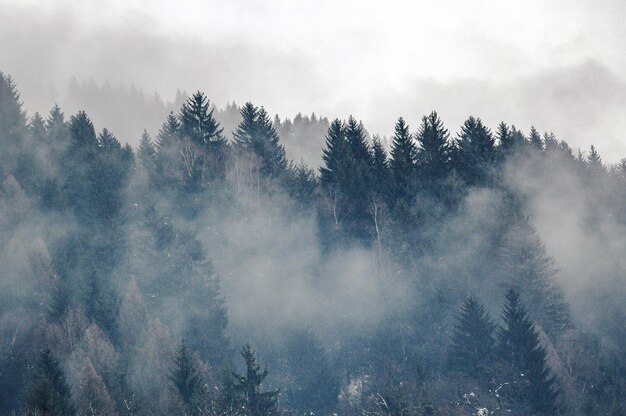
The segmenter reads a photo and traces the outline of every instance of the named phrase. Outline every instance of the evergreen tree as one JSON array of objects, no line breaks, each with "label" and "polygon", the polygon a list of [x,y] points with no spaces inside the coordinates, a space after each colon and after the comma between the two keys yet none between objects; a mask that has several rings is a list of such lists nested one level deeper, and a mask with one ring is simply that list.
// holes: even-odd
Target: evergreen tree
[{"label": "evergreen tree", "polygon": [[494,140],[489,130],[483,124],[481,120],[470,116],[464,123],[458,136],[454,153],[457,170],[460,175],[468,185],[473,185],[484,184],[489,178],[494,157]]},{"label": "evergreen tree", "polygon": [[179,117],[180,121],[180,132],[183,138],[189,139],[193,145],[197,146],[203,156],[197,167],[199,169],[208,171],[208,177],[212,179],[222,179],[225,177],[227,148],[227,141],[223,134],[223,130],[213,116],[214,109],[210,109],[210,103],[203,93],[199,91],[187,100],[187,102],[181,108]]},{"label": "evergreen tree", "polygon": [[157,135],[156,146],[159,151],[166,148],[170,147],[179,137],[181,129],[181,125],[175,115],[171,111],[166,120],[159,131]]},{"label": "evergreen tree", "polygon": [[169,378],[171,384],[171,388],[177,393],[185,404],[189,406],[195,401],[202,392],[202,380],[196,363],[192,354],[188,349],[184,342],[177,347],[174,356],[174,366]]},{"label": "evergreen tree", "polygon": [[505,235],[498,253],[498,257],[503,284],[506,289],[513,289],[520,293],[524,301],[530,308],[531,315],[535,321],[539,322],[547,333],[552,336],[558,335],[569,325],[570,319],[569,309],[561,289],[554,280],[556,273],[552,259],[546,253],[545,247],[536,230],[527,218],[523,217],[517,219]]},{"label": "evergreen tree", "polygon": [[281,177],[285,172],[288,166],[285,151],[283,147],[279,142],[279,138],[267,113],[262,107],[258,109],[249,102],[242,107],[241,112],[242,120],[234,133],[235,145],[241,152],[246,153],[255,157],[259,164],[259,172],[266,177],[275,178]]},{"label": "evergreen tree", "polygon": [[145,129],[142,134],[137,152],[137,156],[143,167],[150,173],[154,173],[156,158],[156,148],[150,136]]},{"label": "evergreen tree", "polygon": [[475,377],[483,376],[489,373],[494,356],[495,348],[495,341],[493,334],[496,326],[484,306],[473,297],[469,297],[461,306],[453,334],[449,356],[449,362],[452,369],[458,370]]},{"label": "evergreen tree", "polygon": [[37,363],[34,369],[33,379],[26,393],[26,402],[27,408],[31,411],[37,411],[44,415],[59,416],[66,416],[75,414],[75,410],[71,402],[71,396],[70,389],[60,365],[52,353],[48,348],[41,352]]},{"label": "evergreen tree", "polygon": [[595,146],[591,145],[589,153],[587,157],[586,163],[588,171],[591,176],[595,176],[597,177],[601,175],[606,173],[606,169],[602,162],[601,158],[599,154],[595,148]]},{"label": "evergreen tree", "polygon": [[532,148],[539,151],[543,150],[544,143],[543,142],[541,136],[534,126],[531,126],[531,128],[528,139],[530,144]]},{"label": "evergreen tree", "polygon": [[416,164],[417,162],[417,149],[412,136],[409,131],[409,127],[405,122],[403,118],[399,118],[395,126],[395,132],[392,141],[389,166],[390,166],[393,194],[392,202],[398,200],[407,201],[411,202],[415,195]]},{"label": "evergreen tree", "polygon": [[511,288],[506,294],[502,318],[505,324],[498,332],[500,357],[507,368],[506,375],[509,383],[503,393],[512,401],[514,406],[521,406],[529,410],[532,415],[556,415],[556,401],[558,394],[555,377],[551,376],[549,367],[547,363],[547,354],[545,348],[541,345],[538,333],[529,318],[526,306],[520,302],[519,294]]},{"label": "evergreen tree", "polygon": [[30,135],[33,139],[34,143],[41,146],[44,142],[46,138],[46,124],[44,120],[37,111],[30,119],[28,124],[28,128]]},{"label": "evergreen tree", "polygon": [[421,125],[416,136],[419,145],[418,156],[418,171],[420,179],[429,187],[433,189],[449,174],[450,168],[451,147],[449,141],[449,134],[436,112],[432,111],[430,115],[423,117]]},{"label": "evergreen tree", "polygon": [[347,151],[347,143],[345,137],[343,125],[339,119],[335,119],[330,125],[326,137],[325,147],[322,152],[322,158],[324,165],[319,168],[321,184],[326,188],[336,192],[340,184],[345,181],[348,173],[346,170]]},{"label": "evergreen tree", "polygon": [[389,183],[389,163],[387,157],[387,153],[378,136],[374,136],[372,144],[372,179],[374,184],[380,192],[387,188]]},{"label": "evergreen tree", "polygon": [[232,374],[234,381],[233,388],[236,393],[238,398],[236,408],[232,414],[250,416],[271,416],[279,414],[278,407],[278,396],[279,390],[261,392],[261,385],[268,375],[268,369],[262,370],[256,359],[255,354],[250,345],[246,345],[241,349],[241,354],[244,359],[246,366],[246,371],[245,375],[241,375],[234,372]]}]

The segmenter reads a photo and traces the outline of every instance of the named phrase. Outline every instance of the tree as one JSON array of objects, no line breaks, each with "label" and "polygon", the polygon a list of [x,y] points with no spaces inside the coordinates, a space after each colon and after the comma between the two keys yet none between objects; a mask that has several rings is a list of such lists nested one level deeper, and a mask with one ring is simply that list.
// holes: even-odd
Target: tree
[{"label": "tree", "polygon": [[458,172],[468,185],[475,185],[484,184],[490,176],[491,166],[494,159],[494,140],[489,130],[485,127],[480,119],[470,116],[464,123],[458,136],[454,153],[455,164]]},{"label": "tree", "polygon": [[602,160],[599,154],[595,148],[595,146],[591,145],[589,153],[587,157],[586,163],[588,171],[591,176],[599,177],[601,175],[606,173],[606,169],[602,162]]},{"label": "tree", "polygon": [[190,405],[194,402],[202,392],[202,380],[196,363],[191,353],[183,341],[176,350],[174,356],[174,366],[169,378],[172,388],[180,397],[185,404]]},{"label": "tree", "polygon": [[529,142],[532,148],[539,151],[543,150],[544,146],[544,144],[540,134],[533,125],[531,128],[529,135]]},{"label": "tree", "polygon": [[493,361],[495,349],[495,341],[493,334],[496,326],[484,306],[473,297],[469,297],[461,306],[453,333],[449,355],[449,363],[452,369],[461,371],[471,376],[478,377],[486,375],[489,371]]},{"label": "tree", "polygon": [[[197,169],[206,170],[207,176],[212,179],[222,179],[225,177],[227,149],[228,145],[226,139],[223,135],[223,130],[213,116],[214,110],[210,108],[210,102],[202,92],[198,91],[191,97],[187,101],[181,108],[179,117],[180,121],[180,132],[183,138],[188,139],[193,145],[198,147],[203,157]],[[205,178],[200,178],[196,179],[201,181]],[[192,176],[197,177],[197,172]]]},{"label": "tree", "polygon": [[288,166],[284,148],[279,142],[278,136],[272,122],[263,107],[259,109],[255,107],[252,103],[248,102],[242,107],[241,112],[242,120],[234,133],[235,145],[241,152],[253,156],[258,162],[258,170],[263,176],[271,178],[278,178],[283,175]]},{"label": "tree", "polygon": [[347,156],[347,143],[345,137],[343,125],[339,119],[335,119],[330,125],[326,136],[325,147],[322,151],[322,158],[324,165],[319,168],[321,180],[321,184],[328,190],[337,191],[339,184],[343,182],[347,173],[345,164]]},{"label": "tree", "polygon": [[552,336],[560,334],[570,323],[569,309],[561,289],[554,280],[556,272],[552,258],[547,255],[545,247],[536,230],[527,218],[521,217],[514,221],[509,230],[505,235],[498,253],[502,283],[505,289],[513,289],[518,292],[529,307],[531,315],[535,321],[539,322],[547,333]]},{"label": "tree", "polygon": [[412,136],[409,131],[409,127],[405,122],[403,118],[399,118],[395,126],[395,132],[392,141],[389,165],[391,176],[393,192],[392,203],[397,200],[412,201],[415,195],[415,186],[417,155],[417,149]]},{"label": "tree", "polygon": [[155,172],[156,152],[156,148],[150,136],[145,129],[142,134],[137,152],[137,156],[143,167],[149,174],[149,175],[153,175]]},{"label": "tree", "polygon": [[379,136],[374,136],[372,144],[372,179],[376,188],[381,192],[389,186],[389,164],[386,151],[381,142]]},{"label": "tree", "polygon": [[417,160],[419,177],[428,187],[434,190],[439,183],[449,174],[450,168],[451,147],[449,141],[449,135],[448,130],[444,128],[443,123],[437,114],[434,110],[430,115],[423,117],[421,125],[416,136],[419,147]]},{"label": "tree", "polygon": [[37,363],[34,370],[33,380],[28,388],[26,395],[26,402],[28,409],[38,411],[45,415],[62,416],[71,415],[75,414],[75,410],[71,402],[71,394],[70,389],[60,365],[52,353],[50,349],[46,348],[41,352]]},{"label": "tree", "polygon": [[244,359],[246,366],[246,374],[242,375],[232,372],[233,382],[233,388],[237,398],[235,402],[235,407],[230,414],[250,416],[267,416],[278,415],[278,396],[279,390],[275,390],[262,392],[260,387],[268,374],[268,369],[262,370],[255,357],[255,353],[248,343],[241,349],[241,355]]},{"label": "tree", "polygon": [[514,406],[522,406],[531,410],[533,415],[554,415],[556,411],[556,401],[558,394],[555,377],[550,375],[550,369],[547,363],[547,354],[545,348],[541,345],[537,331],[529,318],[526,307],[520,300],[519,293],[510,288],[506,293],[502,317],[504,325],[498,332],[500,357],[506,368],[507,386],[502,393],[513,402]]}]

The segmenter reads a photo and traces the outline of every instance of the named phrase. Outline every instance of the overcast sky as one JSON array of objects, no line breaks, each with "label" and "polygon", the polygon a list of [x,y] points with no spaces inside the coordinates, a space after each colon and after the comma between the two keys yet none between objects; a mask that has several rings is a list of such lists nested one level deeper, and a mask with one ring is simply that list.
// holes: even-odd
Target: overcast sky
[{"label": "overcast sky", "polygon": [[148,93],[157,92],[165,99],[172,99],[178,87],[188,91],[203,90],[219,107],[232,100],[241,103],[249,100],[285,117],[301,112],[344,118],[351,114],[362,120],[370,132],[389,135],[398,116],[404,116],[414,130],[422,114],[436,109],[454,134],[468,114],[479,116],[493,129],[502,119],[527,131],[531,124],[585,150],[595,143],[605,160],[613,161],[626,156],[626,16],[626,2],[621,0],[589,1],[563,0],[422,1],[292,0],[64,1],[0,0],[0,71],[11,74],[19,84],[27,110],[47,111],[35,97],[38,88],[52,86],[62,94],[70,78],[136,85]]}]

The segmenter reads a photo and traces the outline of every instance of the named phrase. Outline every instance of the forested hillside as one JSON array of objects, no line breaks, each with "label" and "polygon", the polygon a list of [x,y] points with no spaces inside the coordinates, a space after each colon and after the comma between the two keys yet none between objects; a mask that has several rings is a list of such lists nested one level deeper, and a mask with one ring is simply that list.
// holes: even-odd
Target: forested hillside
[{"label": "forested hillside", "polygon": [[[367,133],[361,121],[297,115],[293,120],[270,116],[258,103],[215,110],[205,93],[196,92],[165,118],[155,138],[144,132],[137,149],[124,145],[104,126],[96,126],[84,111],[69,115],[56,105],[47,115],[27,114],[14,79],[0,72],[0,414],[35,415],[626,415],[626,159],[607,167],[592,145],[587,152],[572,150],[566,142],[534,128],[525,133],[503,122],[492,130],[474,115],[453,131],[436,112],[399,118],[389,144]],[[291,160],[290,146],[297,142],[310,158]],[[310,138],[325,136],[323,148]],[[124,108],[114,110],[123,119]]]}]

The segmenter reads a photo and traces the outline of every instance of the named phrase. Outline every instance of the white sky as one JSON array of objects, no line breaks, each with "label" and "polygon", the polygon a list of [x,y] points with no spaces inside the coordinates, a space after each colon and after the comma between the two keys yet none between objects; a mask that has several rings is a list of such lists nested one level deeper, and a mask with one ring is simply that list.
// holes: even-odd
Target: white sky
[{"label": "white sky", "polygon": [[[344,118],[351,113],[363,120],[370,131],[389,135],[398,116],[403,116],[415,127],[422,114],[436,108],[453,133],[469,113],[482,117],[493,127],[503,119],[527,130],[533,122],[541,130],[552,130],[570,143],[585,148],[594,142],[607,160],[626,156],[626,120],[626,52],[626,1],[616,0],[597,1],[563,0],[384,1],[342,0],[292,1],[282,0],[70,1],[0,0],[0,71],[11,73],[22,87],[34,82],[53,83],[61,90],[73,74],[80,79],[132,83],[170,99],[178,88],[205,91],[218,106],[232,100],[242,103],[248,100],[287,117],[300,111]],[[602,112],[591,117],[597,124],[580,134],[580,110]],[[528,85],[537,89],[538,101],[529,105]],[[588,135],[599,128],[604,129],[600,139]],[[504,104],[499,100],[499,91],[508,94]],[[556,90],[552,92],[553,85],[569,80]],[[573,90],[574,95],[563,94],[563,90]],[[534,115],[533,108],[542,108]]]}]

